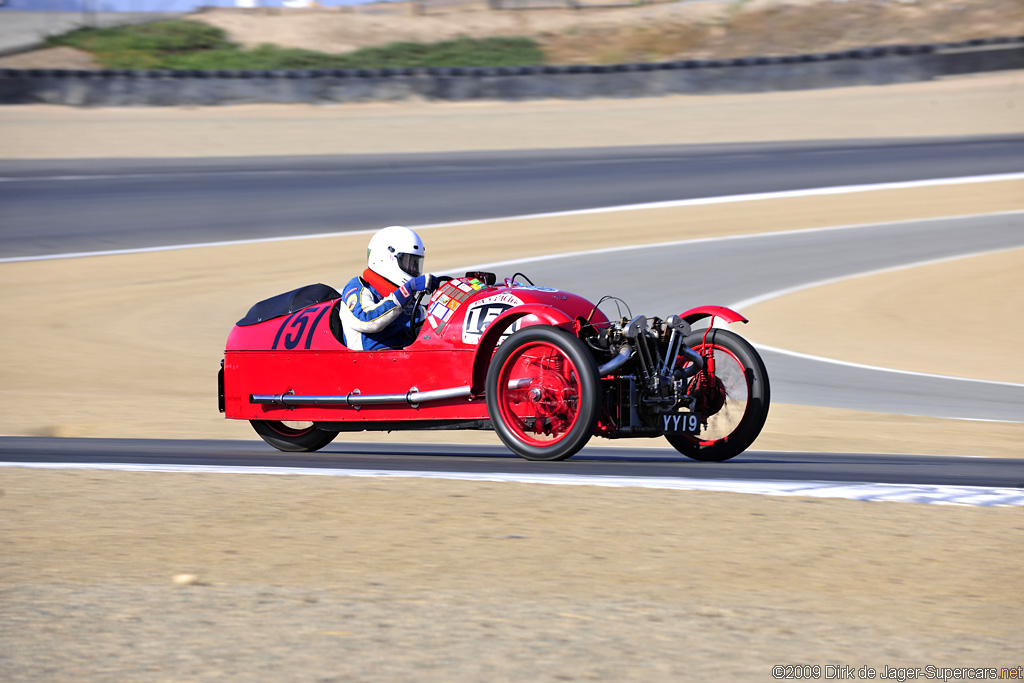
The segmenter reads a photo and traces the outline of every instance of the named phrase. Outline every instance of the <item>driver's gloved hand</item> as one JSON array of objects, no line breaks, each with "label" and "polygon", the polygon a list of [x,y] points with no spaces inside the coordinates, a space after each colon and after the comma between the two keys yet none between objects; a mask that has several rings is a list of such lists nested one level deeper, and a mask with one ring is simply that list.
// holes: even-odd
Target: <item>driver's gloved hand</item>
[{"label": "driver's gloved hand", "polygon": [[418,292],[423,291],[432,292],[438,287],[438,280],[436,276],[428,273],[415,277],[404,285],[395,290],[394,295],[399,304],[403,306],[408,300]]},{"label": "driver's gloved hand", "polygon": [[414,278],[414,281],[423,280],[422,286],[415,291],[422,291],[433,292],[438,288],[439,282],[438,278],[434,274],[427,273]]}]

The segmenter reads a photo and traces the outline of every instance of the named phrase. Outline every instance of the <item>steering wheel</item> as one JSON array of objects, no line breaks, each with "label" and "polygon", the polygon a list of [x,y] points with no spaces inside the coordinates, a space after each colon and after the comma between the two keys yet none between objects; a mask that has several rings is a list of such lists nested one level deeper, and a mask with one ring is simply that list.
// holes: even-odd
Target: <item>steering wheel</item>
[{"label": "steering wheel", "polygon": [[[418,321],[416,317],[420,316],[423,300],[433,294],[436,289],[431,291],[425,290],[421,290],[416,293],[411,314],[410,331],[410,335],[411,341],[415,341],[418,337],[426,318],[426,310],[422,311],[422,316]],[[449,276],[437,276],[438,284],[438,289],[445,282],[452,280],[453,278]]]}]

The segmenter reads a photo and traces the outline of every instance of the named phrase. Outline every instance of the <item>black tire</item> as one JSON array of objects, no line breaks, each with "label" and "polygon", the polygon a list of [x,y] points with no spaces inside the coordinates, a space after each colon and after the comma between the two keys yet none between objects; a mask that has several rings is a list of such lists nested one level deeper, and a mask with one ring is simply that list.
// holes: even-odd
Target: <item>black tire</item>
[{"label": "black tire", "polygon": [[[567,459],[579,451],[594,433],[599,413],[600,380],[593,357],[580,339],[563,330],[549,325],[533,325],[515,332],[499,346],[488,369],[485,391],[490,420],[499,437],[511,451],[528,460],[554,461]],[[530,379],[532,383],[520,389],[509,389],[509,381]],[[532,376],[528,378],[513,376],[528,371]]]},{"label": "black tire", "polygon": [[338,435],[337,431],[321,430],[312,425],[299,428],[294,428],[280,421],[266,420],[249,420],[258,435],[267,443],[280,451],[289,452],[314,452],[328,445]]},{"label": "black tire", "polygon": [[709,422],[725,415],[726,411],[740,412],[740,399],[730,393],[742,394],[742,413],[735,416],[735,425],[731,422],[711,438],[704,436],[666,435],[666,440],[682,454],[699,461],[721,462],[732,458],[746,450],[758,436],[767,418],[770,402],[770,388],[766,368],[758,353],[746,340],[728,330],[713,328],[705,334],[704,329],[686,337],[686,344],[706,357],[713,349],[719,372],[723,366],[734,367],[734,383],[738,385],[736,372],[742,372],[746,391],[739,386],[729,389],[719,375],[713,387],[708,381],[704,370],[690,380],[691,390],[703,381],[704,386],[699,395],[698,403],[710,408]]}]

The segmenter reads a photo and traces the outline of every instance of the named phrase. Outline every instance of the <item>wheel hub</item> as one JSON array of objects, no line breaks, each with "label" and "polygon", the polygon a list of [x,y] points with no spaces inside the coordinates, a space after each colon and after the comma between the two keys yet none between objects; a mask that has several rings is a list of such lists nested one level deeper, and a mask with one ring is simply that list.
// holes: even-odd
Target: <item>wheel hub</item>
[{"label": "wheel hub", "polygon": [[710,416],[718,413],[726,403],[727,393],[722,380],[716,376],[709,378],[702,372],[698,379],[697,390],[697,412],[705,416]]}]

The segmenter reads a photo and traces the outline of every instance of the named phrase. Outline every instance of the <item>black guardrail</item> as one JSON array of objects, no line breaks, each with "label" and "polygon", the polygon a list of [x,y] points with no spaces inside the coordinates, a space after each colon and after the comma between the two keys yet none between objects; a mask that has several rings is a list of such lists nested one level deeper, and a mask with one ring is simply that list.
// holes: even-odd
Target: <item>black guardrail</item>
[{"label": "black guardrail", "polygon": [[422,68],[366,70],[238,71],[144,71],[118,70],[0,69],[0,104],[43,103],[79,106],[164,106],[257,103],[336,103],[417,99],[459,101],[480,99],[517,100],[553,98],[638,97],[677,94],[743,93],[918,82],[953,75],[1024,68],[1024,36],[972,40],[956,43],[884,46],[837,52],[785,56],[609,65]]}]

